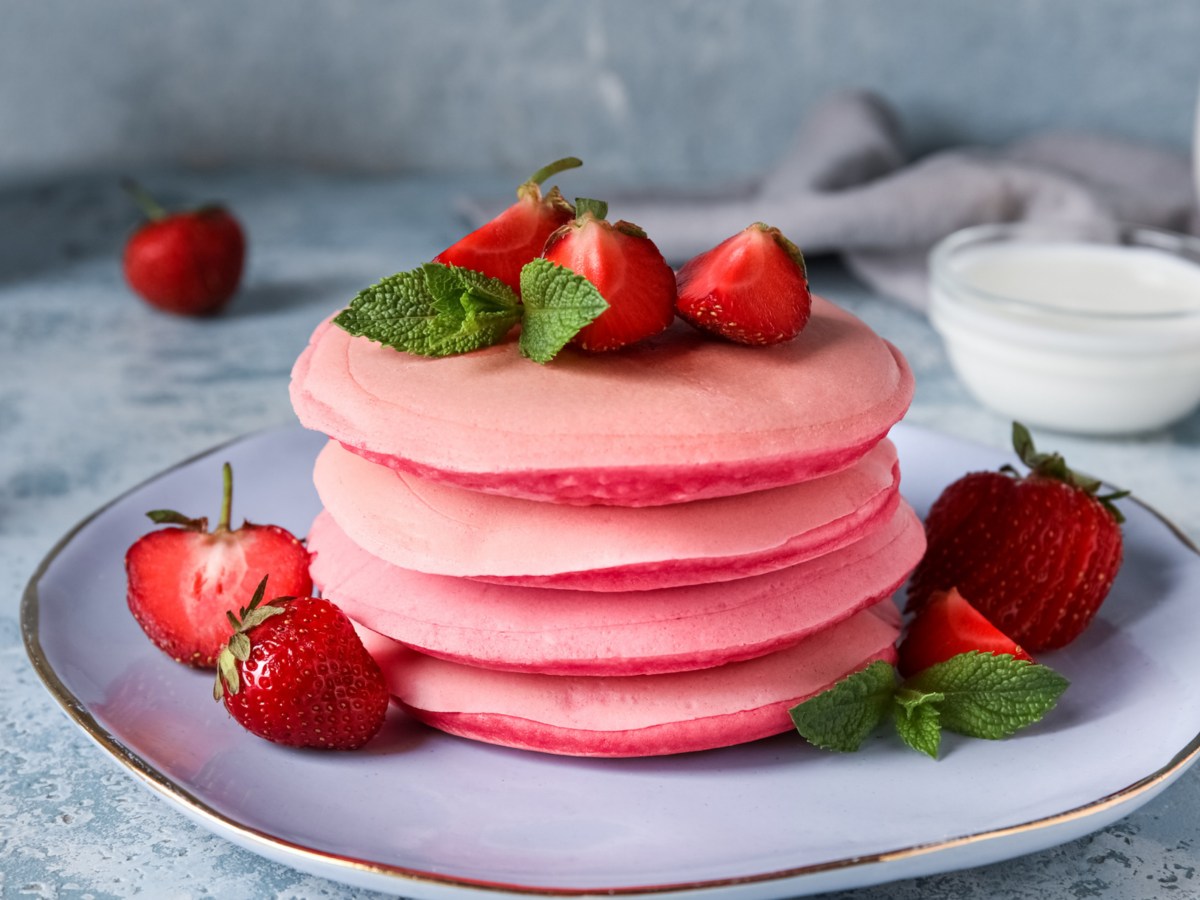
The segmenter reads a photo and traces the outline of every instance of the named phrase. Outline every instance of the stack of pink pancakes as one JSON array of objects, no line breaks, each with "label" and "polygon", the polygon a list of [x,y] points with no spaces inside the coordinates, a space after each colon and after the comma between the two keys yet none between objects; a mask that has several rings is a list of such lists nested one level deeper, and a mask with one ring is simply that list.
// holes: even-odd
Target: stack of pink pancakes
[{"label": "stack of pink pancakes", "polygon": [[590,356],[568,351],[545,367],[520,358],[515,341],[461,356],[432,360],[406,355],[323,323],[294,367],[291,394],[300,421],[332,438],[317,460],[314,478],[324,508],[309,532],[314,582],[356,621],[399,703],[415,717],[446,732],[495,743],[571,755],[642,756],[715,748],[769,736],[791,728],[787,709],[875,659],[893,660],[899,617],[890,598],[924,552],[923,528],[899,494],[896,452],[885,436],[912,400],[912,375],[898,352],[850,314],[816,297],[809,325],[795,341],[767,348],[747,348],[707,338],[683,326],[620,353]]}]

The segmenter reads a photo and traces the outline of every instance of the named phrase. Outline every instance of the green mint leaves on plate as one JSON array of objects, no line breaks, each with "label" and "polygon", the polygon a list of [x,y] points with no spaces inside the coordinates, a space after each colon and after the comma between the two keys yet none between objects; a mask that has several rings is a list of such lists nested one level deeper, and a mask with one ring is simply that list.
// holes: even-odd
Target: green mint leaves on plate
[{"label": "green mint leaves on plate", "polygon": [[540,363],[549,362],[581,330],[609,306],[590,282],[569,270],[542,258],[527,264],[521,274],[522,299],[503,282],[466,268],[430,262],[410,271],[395,274],[360,292],[332,321],[347,332],[405,352],[428,357],[441,357],[470,352],[500,343],[517,323],[523,324],[519,347],[523,355]]},{"label": "green mint leaves on plate", "polygon": [[878,660],[789,710],[797,731],[816,747],[844,752],[856,750],[869,733],[890,714],[900,738],[909,746],[936,759],[943,729],[983,739],[1002,739],[1041,719],[1055,704],[1069,683],[1049,667],[1004,655],[970,651],[940,662],[899,683],[892,665]]},{"label": "green mint leaves on plate", "polygon": [[889,714],[895,691],[895,674],[891,665],[882,661],[876,662],[838,682],[832,687],[812,697],[790,710],[792,720],[800,734],[819,748],[844,752],[855,751],[865,738]]}]

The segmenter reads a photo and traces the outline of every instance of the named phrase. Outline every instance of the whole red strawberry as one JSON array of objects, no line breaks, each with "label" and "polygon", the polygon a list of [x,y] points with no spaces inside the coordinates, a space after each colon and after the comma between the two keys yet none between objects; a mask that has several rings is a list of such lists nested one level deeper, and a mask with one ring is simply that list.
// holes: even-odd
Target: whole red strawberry
[{"label": "whole red strawberry", "polygon": [[515,292],[520,293],[520,270],[528,262],[540,255],[549,235],[573,218],[576,212],[555,186],[543,197],[540,188],[541,183],[560,172],[583,164],[578,158],[568,157],[556,161],[537,171],[517,189],[517,201],[494,218],[435,256],[433,261],[474,270],[503,281]]},{"label": "whole red strawberry", "polygon": [[247,596],[265,575],[270,574],[275,584],[288,593],[305,594],[312,592],[308,552],[297,538],[280,526],[243,523],[242,528],[231,529],[232,471],[228,464],[223,465],[223,498],[220,520],[214,532],[208,532],[207,518],[188,518],[173,510],[156,510],[147,514],[155,523],[175,526],[151,532],[138,539],[126,552],[127,600],[132,614],[154,643],[176,660],[199,668],[212,668],[230,633],[225,613],[238,598]]},{"label": "whole red strawberry", "polygon": [[661,332],[673,322],[676,290],[674,273],[658,249],[641,228],[625,221],[607,222],[607,203],[588,199],[576,199],[577,217],[553,234],[547,241],[543,257],[585,278],[595,286],[609,306],[573,338],[572,344],[586,351],[605,351],[617,349]]},{"label": "whole red strawberry", "polygon": [[1032,657],[1019,645],[997,628],[954,588],[947,591],[935,591],[916,617],[910,623],[898,650],[898,668],[901,675],[906,678],[959,654],[973,651],[1010,655],[1015,658],[1032,662]]},{"label": "whole red strawberry", "polygon": [[170,313],[199,316],[214,314],[223,308],[235,293],[240,281],[245,257],[246,241],[240,224],[225,208],[208,206],[192,210],[168,213],[136,185],[128,182],[127,187],[134,194],[148,220],[137,228],[126,243],[123,259],[125,277],[134,291],[151,305]]},{"label": "whole red strawberry", "polygon": [[677,309],[681,317],[697,327],[740,343],[758,345],[779,343],[796,337],[808,321],[811,310],[811,298],[803,258],[798,248],[776,228],[756,223],[695,257],[679,269]]},{"label": "whole red strawberry", "polygon": [[220,655],[214,695],[243,727],[262,738],[288,746],[346,750],[362,747],[382,728],[390,698],[381,670],[365,648],[348,618],[330,601],[309,596],[279,598],[264,605],[266,578],[259,584],[249,605],[228,617],[235,630]]},{"label": "whole red strawberry", "polygon": [[1032,651],[1056,649],[1075,639],[1090,622],[1110,590],[1122,560],[1121,515],[1112,502],[1126,492],[1098,496],[1100,483],[1072,472],[1059,454],[1037,454],[1028,431],[1018,423],[1013,424],[1014,449],[1031,471],[1023,477],[1007,466],[999,472],[972,472],[948,486],[931,508],[926,521],[928,549],[909,582],[909,609],[921,610],[935,591],[957,587],[987,619],[1017,643]]}]

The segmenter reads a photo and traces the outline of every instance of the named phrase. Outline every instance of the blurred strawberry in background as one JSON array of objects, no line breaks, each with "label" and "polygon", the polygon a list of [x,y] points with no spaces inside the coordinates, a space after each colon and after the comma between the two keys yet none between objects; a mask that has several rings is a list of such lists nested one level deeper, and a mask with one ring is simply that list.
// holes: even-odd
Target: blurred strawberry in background
[{"label": "blurred strawberry in background", "polygon": [[237,291],[245,260],[246,242],[243,230],[235,217],[222,206],[212,205],[176,212],[167,211],[136,183],[130,181],[123,183],[147,218],[127,240],[123,257],[124,274],[132,289],[150,305],[173,314],[195,316],[213,315],[223,309]]}]

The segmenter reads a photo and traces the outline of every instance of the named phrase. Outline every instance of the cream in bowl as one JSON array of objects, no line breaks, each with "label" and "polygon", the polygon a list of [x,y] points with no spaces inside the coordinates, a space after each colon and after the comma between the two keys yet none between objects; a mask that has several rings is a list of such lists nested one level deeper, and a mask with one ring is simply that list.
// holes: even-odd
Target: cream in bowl
[{"label": "cream in bowl", "polygon": [[1187,415],[1200,404],[1200,239],[1155,229],[1126,226],[1106,228],[1028,223],[968,227],[935,245],[930,258],[932,324],[944,340],[951,363],[966,386],[981,402],[1009,417],[1046,428],[1097,435],[1132,433],[1161,428]]}]

